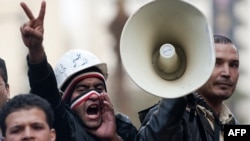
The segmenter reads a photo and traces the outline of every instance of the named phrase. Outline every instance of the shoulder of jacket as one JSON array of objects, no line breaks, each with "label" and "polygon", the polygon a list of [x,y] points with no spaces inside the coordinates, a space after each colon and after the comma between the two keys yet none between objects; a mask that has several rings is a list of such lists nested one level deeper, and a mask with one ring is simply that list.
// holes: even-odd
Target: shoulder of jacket
[{"label": "shoulder of jacket", "polygon": [[129,120],[130,120],[128,116],[122,113],[118,112],[119,113],[115,113],[117,114],[115,115],[117,119],[126,121]]}]

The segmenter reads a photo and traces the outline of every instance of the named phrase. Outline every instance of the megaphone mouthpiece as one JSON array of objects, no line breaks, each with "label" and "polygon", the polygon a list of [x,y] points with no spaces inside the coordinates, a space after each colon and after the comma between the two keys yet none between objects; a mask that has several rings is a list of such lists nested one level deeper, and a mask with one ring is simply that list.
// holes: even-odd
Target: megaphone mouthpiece
[{"label": "megaphone mouthpiece", "polygon": [[181,49],[181,48],[174,47],[172,44],[166,43],[161,46],[159,50],[156,51],[153,55],[153,63],[155,70],[163,79],[168,80],[174,80],[178,78],[184,73],[186,65],[186,61],[185,55]]},{"label": "megaphone mouthpiece", "polygon": [[163,44],[160,49],[159,53],[158,64],[159,68],[165,73],[171,73],[177,70],[178,69],[180,64],[178,56],[176,53],[174,46],[170,44]]}]

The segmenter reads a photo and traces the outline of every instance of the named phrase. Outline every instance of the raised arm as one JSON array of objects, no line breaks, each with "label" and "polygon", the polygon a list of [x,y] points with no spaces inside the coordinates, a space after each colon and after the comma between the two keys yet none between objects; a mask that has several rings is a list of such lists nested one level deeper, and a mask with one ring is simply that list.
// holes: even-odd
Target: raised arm
[{"label": "raised arm", "polygon": [[43,43],[44,25],[43,27],[46,6],[46,2],[44,1],[42,1],[40,10],[39,14],[37,18],[34,17],[33,14],[27,5],[23,2],[20,3],[21,6],[29,19],[29,21],[23,24],[20,28],[21,33],[23,41],[26,47],[28,48],[29,52],[29,61],[32,63],[38,63],[42,61],[44,59],[45,55],[44,49],[43,47]]},{"label": "raised arm", "polygon": [[25,45],[28,49],[28,68],[29,66],[28,74],[31,91],[31,92],[40,96],[44,98],[49,101],[52,106],[55,107],[60,104],[61,98],[59,91],[57,87],[56,79],[52,68],[48,62],[47,61],[46,54],[44,50],[43,44],[44,34],[44,18],[45,16],[46,2],[42,0],[39,14],[37,18],[35,18],[29,7],[28,7],[26,3],[22,2],[20,4],[22,8],[27,16],[29,20],[20,27],[20,28],[22,39]]}]

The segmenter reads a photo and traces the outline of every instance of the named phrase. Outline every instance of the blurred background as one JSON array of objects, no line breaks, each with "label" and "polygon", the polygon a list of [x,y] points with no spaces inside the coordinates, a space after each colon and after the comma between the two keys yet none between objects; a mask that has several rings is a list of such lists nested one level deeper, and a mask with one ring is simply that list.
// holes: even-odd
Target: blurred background
[{"label": "blurred background", "polygon": [[[102,61],[107,62],[109,70],[109,77],[107,81],[108,85],[108,93],[111,97],[116,111],[121,112],[129,116],[136,126],[139,127],[140,123],[138,119],[137,112],[146,108],[156,103],[160,98],[147,93],[136,86],[127,75],[122,65],[119,54],[119,41],[121,32],[124,25],[129,16],[133,14],[136,10],[152,0],[51,0],[47,2],[45,21],[45,26],[44,45],[49,61],[53,67],[61,55],[70,49],[79,48],[94,52]],[[250,91],[249,82],[250,78],[249,74],[250,70],[249,60],[250,52],[249,40],[250,34],[249,30],[250,20],[250,1],[246,0],[184,0],[193,5],[203,12],[215,34],[222,34],[231,38],[236,44],[240,52],[240,76],[236,92],[227,103],[242,124],[250,124],[250,95],[247,93]],[[29,85],[27,77],[27,67],[26,60],[27,50],[21,39],[19,28],[28,19],[20,5],[21,0],[0,0],[0,57],[6,60],[9,77],[11,96],[29,91]],[[41,0],[23,0],[31,9],[35,17],[37,17],[40,9]]]}]

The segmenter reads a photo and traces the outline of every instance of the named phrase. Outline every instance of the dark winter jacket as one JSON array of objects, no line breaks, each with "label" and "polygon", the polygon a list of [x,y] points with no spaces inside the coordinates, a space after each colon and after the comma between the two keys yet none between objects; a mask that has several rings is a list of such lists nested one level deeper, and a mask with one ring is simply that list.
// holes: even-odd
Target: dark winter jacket
[{"label": "dark winter jacket", "polygon": [[[204,101],[198,97],[191,94],[189,96],[193,97],[190,103],[186,102],[191,100],[188,100],[184,97],[173,99],[163,99],[157,104],[143,111],[139,112],[139,116],[142,123],[141,127],[139,129],[136,141],[219,141],[219,137],[220,131],[223,132],[223,126],[222,124],[215,115],[214,130],[205,116],[204,112],[196,105],[199,105],[210,110],[210,108],[206,105]],[[226,124],[236,124],[238,123],[233,116]]]}]

